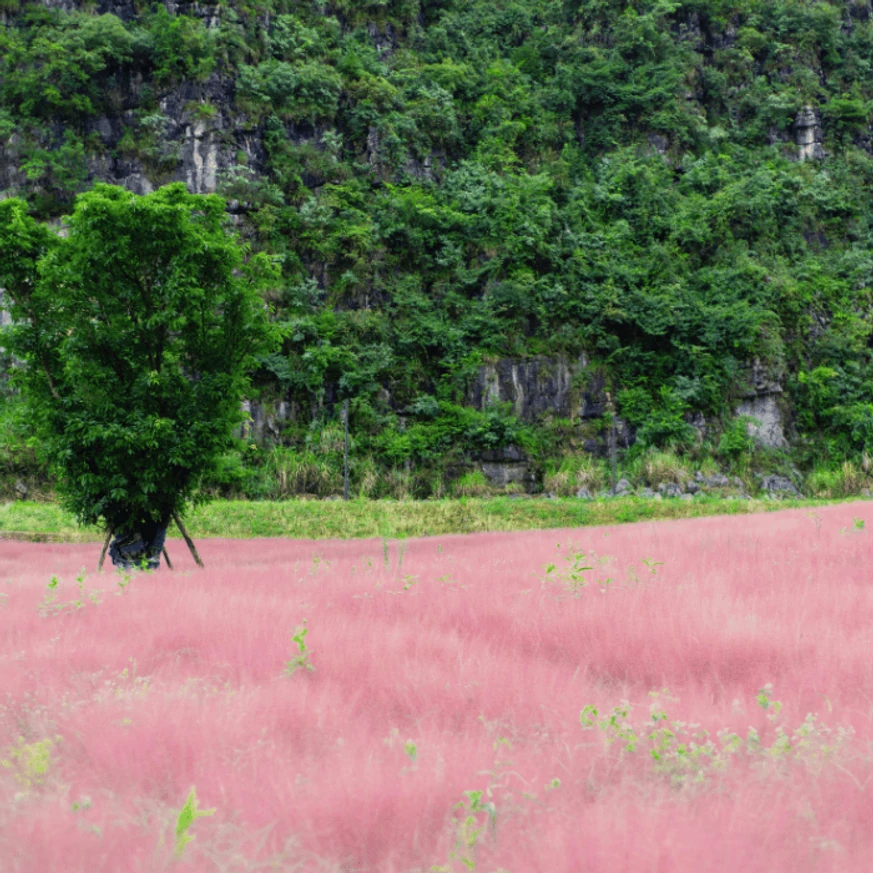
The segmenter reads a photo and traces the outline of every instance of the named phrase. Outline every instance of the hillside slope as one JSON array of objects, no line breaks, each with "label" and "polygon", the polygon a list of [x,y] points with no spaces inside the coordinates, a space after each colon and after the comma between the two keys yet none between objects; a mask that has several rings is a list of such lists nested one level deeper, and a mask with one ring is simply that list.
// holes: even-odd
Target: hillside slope
[{"label": "hillside slope", "polygon": [[[735,465],[748,462],[753,448],[737,412],[757,417],[762,465],[838,464],[873,452],[871,186],[873,174],[873,22],[870,0],[637,0],[633,2],[534,0],[390,0],[313,2],[281,0],[208,4],[0,2],[0,192],[26,196],[46,220],[61,217],[77,193],[102,180],[145,193],[173,179],[228,198],[230,218],[253,246],[281,257],[286,285],[271,298],[277,317],[292,325],[283,353],[263,362],[254,414],[258,442],[282,440],[289,491],[328,491],[336,484],[339,400],[351,399],[355,490],[389,494],[391,477],[421,496],[441,492],[446,477],[482,460],[495,482],[531,480],[556,468],[562,453],[581,448],[603,453],[609,391],[622,446],[662,447]],[[232,490],[253,463],[230,459],[222,483]]]}]

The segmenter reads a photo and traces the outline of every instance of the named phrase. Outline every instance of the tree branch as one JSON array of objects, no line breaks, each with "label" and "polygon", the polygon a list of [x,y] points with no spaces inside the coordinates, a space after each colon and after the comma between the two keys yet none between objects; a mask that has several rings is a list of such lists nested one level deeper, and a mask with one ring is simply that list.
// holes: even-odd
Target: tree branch
[{"label": "tree branch", "polygon": [[173,518],[192,554],[198,566],[202,568],[205,566],[202,561],[193,542],[188,534],[186,529],[178,513],[174,511],[173,514]]}]

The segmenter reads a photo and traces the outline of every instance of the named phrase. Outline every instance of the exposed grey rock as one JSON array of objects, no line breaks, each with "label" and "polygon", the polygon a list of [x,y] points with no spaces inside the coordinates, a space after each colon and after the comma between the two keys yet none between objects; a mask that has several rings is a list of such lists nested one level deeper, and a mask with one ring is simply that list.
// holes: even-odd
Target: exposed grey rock
[{"label": "exposed grey rock", "polygon": [[803,497],[789,478],[776,475],[762,477],[761,484],[762,489],[770,496],[776,497],[789,496],[799,498]]},{"label": "exposed grey rock", "polygon": [[193,194],[215,193],[218,167],[218,145],[215,139],[215,131],[208,131],[206,122],[198,119],[194,124],[186,127],[184,144],[182,150],[182,160],[185,167],[186,185]]},{"label": "exposed grey rock", "polygon": [[772,448],[782,448],[788,445],[784,434],[782,415],[776,401],[775,395],[769,394],[763,396],[746,399],[740,402],[736,409],[736,416],[750,416],[759,421],[761,425],[749,424],[747,428],[749,435],[762,445]]},{"label": "exposed grey rock", "polygon": [[505,359],[482,366],[476,376],[468,394],[468,404],[482,410],[495,403],[512,403],[516,415],[522,420],[530,421],[549,413],[563,417],[598,417],[605,409],[605,398],[601,401],[595,385],[594,392],[575,397],[572,389],[573,377],[587,366],[587,358],[583,355],[573,362],[560,358],[540,357],[525,361]]},{"label": "exposed grey rock", "polygon": [[26,485],[20,480],[16,482],[15,489],[22,497],[26,496],[28,493],[28,489]]},{"label": "exposed grey rock", "polygon": [[295,409],[293,405],[284,400],[278,400],[270,404],[263,404],[245,400],[242,405],[243,411],[248,414],[250,421],[244,423],[240,429],[240,435],[244,438],[250,437],[258,443],[275,443],[279,442],[286,423],[294,418]]},{"label": "exposed grey rock", "polygon": [[588,500],[593,499],[590,491],[586,488],[581,488],[577,491],[576,496],[579,499],[583,499]]},{"label": "exposed grey rock", "polygon": [[719,474],[709,477],[702,477],[700,481],[703,484],[709,487],[715,487],[722,488],[731,486],[730,479],[726,476]]},{"label": "exposed grey rock", "polygon": [[597,496],[602,499],[608,499],[613,498],[618,499],[632,497],[634,493],[632,490],[626,491],[617,491],[614,495],[611,490],[605,490],[600,492],[601,493]]},{"label": "exposed grey rock", "polygon": [[700,490],[700,485],[695,481],[689,481],[685,483],[685,488],[686,492],[692,495],[697,494]]},{"label": "exposed grey rock", "polygon": [[616,483],[616,493],[620,494],[634,491],[630,482],[627,479],[623,478]]},{"label": "exposed grey rock", "polygon": [[873,492],[869,489],[863,489],[861,492],[861,496],[869,499],[873,499]]},{"label": "exposed grey rock", "polygon": [[821,115],[820,111],[810,106],[805,106],[798,113],[792,127],[799,160],[819,160],[825,157],[821,125]]},{"label": "exposed grey rock", "polygon": [[666,156],[669,146],[669,141],[667,137],[661,134],[653,133],[649,133],[647,136],[648,141],[653,150],[662,156]]},{"label": "exposed grey rock", "polygon": [[483,453],[481,457],[482,460],[492,462],[526,462],[527,458],[520,448],[514,445],[508,445],[497,449],[489,450]]},{"label": "exposed grey rock", "polygon": [[706,438],[709,433],[710,428],[704,415],[700,412],[687,413],[684,417],[685,421],[693,427],[696,433],[698,442],[702,442]]},{"label": "exposed grey rock", "polygon": [[557,499],[558,495],[556,493],[552,492],[547,492],[543,495],[545,499]]},{"label": "exposed grey rock", "polygon": [[694,499],[692,494],[691,494],[685,493],[687,494],[681,494],[679,497],[680,500],[690,501]]},{"label": "exposed grey rock", "polygon": [[139,195],[146,195],[151,193],[155,190],[153,185],[144,174],[136,172],[124,177],[118,180],[120,185],[126,188],[133,193]]},{"label": "exposed grey rock", "polygon": [[513,484],[520,484],[526,487],[533,486],[534,478],[527,463],[507,462],[485,462],[481,463],[480,468],[491,486],[501,488]]},{"label": "exposed grey rock", "polygon": [[683,487],[681,485],[674,483],[661,483],[658,488],[658,492],[665,498],[677,498],[683,495],[684,491]]},{"label": "exposed grey rock", "polygon": [[650,499],[656,496],[654,491],[647,487],[643,487],[637,491],[637,496],[643,498]]},{"label": "exposed grey rock", "polygon": [[783,391],[780,381],[782,373],[769,370],[756,358],[747,370],[745,391],[741,400],[735,410],[735,417],[750,416],[759,421],[760,425],[749,424],[747,431],[759,444],[772,448],[781,448],[786,446],[787,442],[784,434],[782,413],[777,398]]}]

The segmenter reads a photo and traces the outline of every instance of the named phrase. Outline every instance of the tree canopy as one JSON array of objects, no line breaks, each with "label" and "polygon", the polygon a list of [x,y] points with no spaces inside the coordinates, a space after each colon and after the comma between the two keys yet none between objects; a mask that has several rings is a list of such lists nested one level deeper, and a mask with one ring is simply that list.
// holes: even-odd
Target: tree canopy
[{"label": "tree canopy", "polygon": [[64,503],[84,523],[104,522],[112,530],[130,530],[147,523],[166,522],[193,497],[200,478],[211,469],[242,419],[241,400],[254,359],[273,350],[278,337],[262,297],[264,290],[277,279],[275,266],[266,255],[253,256],[227,231],[225,205],[220,197],[191,195],[177,183],[142,198],[116,186],[100,185],[78,197],[61,234],[36,221],[20,199],[0,201],[0,283],[12,302],[8,346],[19,362],[12,375],[27,405],[39,450],[55,471]]}]

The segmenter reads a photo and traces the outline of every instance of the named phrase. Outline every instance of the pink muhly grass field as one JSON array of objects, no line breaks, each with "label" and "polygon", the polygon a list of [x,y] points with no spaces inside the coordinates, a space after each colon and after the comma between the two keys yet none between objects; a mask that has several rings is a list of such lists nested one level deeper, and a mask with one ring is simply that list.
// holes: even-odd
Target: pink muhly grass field
[{"label": "pink muhly grass field", "polygon": [[[179,871],[448,871],[696,873],[703,871],[870,871],[873,853],[873,535],[852,519],[870,520],[870,505],[857,504],[816,510],[560,531],[444,536],[387,545],[380,542],[204,541],[198,544],[208,569],[199,572],[179,542],[170,544],[175,570],[135,575],[122,592],[117,573],[93,573],[100,547],[0,543],[0,868],[3,873]],[[192,786],[200,809],[215,811],[176,831]],[[62,580],[51,593],[45,587],[54,573]]]}]

